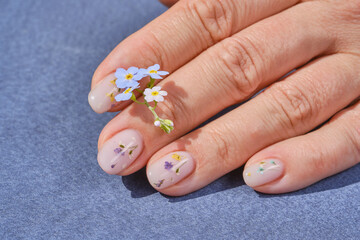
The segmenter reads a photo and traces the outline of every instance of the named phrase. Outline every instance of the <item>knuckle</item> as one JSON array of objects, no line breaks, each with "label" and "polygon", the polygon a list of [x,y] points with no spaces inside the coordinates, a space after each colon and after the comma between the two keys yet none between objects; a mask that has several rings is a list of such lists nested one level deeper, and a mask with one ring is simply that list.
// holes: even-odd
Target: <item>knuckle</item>
[{"label": "knuckle", "polygon": [[159,115],[160,117],[165,119],[169,119],[173,121],[175,125],[187,123],[191,123],[195,122],[190,119],[191,115],[186,107],[185,103],[183,102],[183,98],[178,94],[170,94],[166,96],[166,100],[162,102],[158,106],[156,109],[157,111],[159,108]]},{"label": "knuckle", "polygon": [[355,0],[351,1],[346,1],[342,4],[339,5],[337,1],[334,1],[332,2],[333,8],[337,12],[339,16],[346,20],[359,22],[360,18],[360,0]]},{"label": "knuckle", "polygon": [[[145,66],[146,66],[150,65],[155,63],[154,62],[158,63],[159,65],[166,68],[166,67],[170,61],[168,60],[170,59],[169,54],[172,51],[166,51],[168,50],[164,48],[164,46],[159,39],[157,35],[157,33],[149,31],[147,36],[149,36],[147,41],[141,41],[142,47],[141,45],[142,52],[143,62]],[[155,56],[155,61],[154,59]]]},{"label": "knuckle", "polygon": [[303,125],[307,123],[314,115],[315,117],[316,109],[320,106],[316,102],[315,104],[316,98],[311,98],[306,95],[299,87],[292,85],[283,84],[279,83],[276,88],[273,89],[273,91],[267,91],[263,92],[270,95],[271,102],[275,105],[275,110],[277,114],[280,114],[280,121],[282,121],[287,129],[291,129],[296,131],[299,127],[303,128]]},{"label": "knuckle", "polygon": [[308,150],[313,153],[315,154],[314,161],[312,161],[313,167],[312,165],[311,169],[313,172],[315,174],[319,172],[326,172],[331,171],[331,172],[335,171],[336,167],[337,167],[335,162],[334,162],[331,164],[330,165],[329,159],[330,151],[332,150],[328,150],[324,149],[319,151],[318,147],[317,146],[308,144]]},{"label": "knuckle", "polygon": [[231,10],[235,7],[231,0],[224,0],[220,1],[216,0],[198,0],[194,1],[189,1],[188,7],[193,14],[198,18],[201,25],[202,31],[208,35],[211,39],[213,44],[231,35],[232,29],[233,11]]},{"label": "knuckle", "polygon": [[221,82],[230,97],[231,96],[237,103],[255,92],[258,88],[260,84],[260,80],[258,66],[258,56],[257,51],[251,43],[247,40],[242,40],[235,38],[228,38],[219,44],[219,49],[216,53],[215,57],[219,63],[221,74]]},{"label": "knuckle", "polygon": [[209,135],[210,137],[209,142],[210,142],[212,146],[216,146],[217,155],[222,161],[221,165],[226,169],[231,168],[232,164],[232,158],[231,158],[233,154],[232,147],[233,149],[234,144],[230,144],[234,141],[231,141],[232,137],[228,134],[223,134],[223,129],[219,130],[214,128],[210,130]]}]

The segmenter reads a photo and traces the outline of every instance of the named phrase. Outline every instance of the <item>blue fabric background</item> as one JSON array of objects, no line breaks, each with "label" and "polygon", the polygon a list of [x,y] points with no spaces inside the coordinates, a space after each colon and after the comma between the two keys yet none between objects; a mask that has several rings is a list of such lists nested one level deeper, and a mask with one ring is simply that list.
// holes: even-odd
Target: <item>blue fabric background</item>
[{"label": "blue fabric background", "polygon": [[262,195],[245,186],[239,169],[223,177],[205,188],[186,196],[175,198],[165,196],[153,190],[146,180],[144,170],[127,177],[118,177],[105,174],[97,164],[97,138],[102,128],[114,114],[98,115],[91,110],[87,102],[87,96],[93,71],[106,55],[123,39],[167,9],[154,0],[85,0],[69,1],[0,0],[0,202],[0,239],[360,239],[360,165],[297,192],[280,195]]}]

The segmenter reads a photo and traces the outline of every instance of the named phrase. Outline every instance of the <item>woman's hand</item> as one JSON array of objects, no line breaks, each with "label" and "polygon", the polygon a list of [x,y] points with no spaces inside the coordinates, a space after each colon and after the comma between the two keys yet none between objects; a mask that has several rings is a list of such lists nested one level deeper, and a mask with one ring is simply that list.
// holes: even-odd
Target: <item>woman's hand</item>
[{"label": "woman's hand", "polygon": [[[110,174],[128,175],[147,165],[147,174],[151,185],[166,195],[183,195],[203,187],[225,174],[245,164],[244,175],[245,182],[256,190],[265,193],[282,193],[300,189],[357,164],[360,160],[360,104],[357,100],[360,95],[360,1],[315,0],[311,1],[283,0],[180,0],[165,13],[119,44],[100,65],[94,74],[89,101],[96,112],[123,111],[109,122],[100,135],[98,159],[101,167]],[[107,95],[115,87],[108,82],[113,80],[115,70],[120,67],[127,68],[131,66],[145,67],[157,63],[171,74],[157,84],[169,93],[164,102],[157,107],[160,115],[174,121],[175,130],[168,134],[153,126],[152,116],[142,105],[126,103],[114,104]],[[264,92],[228,113],[193,132],[187,133],[228,106],[245,101],[264,87],[268,87]],[[297,70],[279,81],[281,77],[296,68]],[[312,130],[332,118],[329,122],[312,132]],[[169,5],[177,1],[166,1]]]}]

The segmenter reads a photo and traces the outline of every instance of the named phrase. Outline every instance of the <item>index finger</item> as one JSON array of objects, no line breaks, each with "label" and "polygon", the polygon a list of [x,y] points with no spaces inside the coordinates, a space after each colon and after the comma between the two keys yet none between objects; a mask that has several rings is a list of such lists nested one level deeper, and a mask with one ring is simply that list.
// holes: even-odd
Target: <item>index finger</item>
[{"label": "index finger", "polygon": [[[207,48],[252,24],[262,19],[277,13],[295,4],[300,0],[281,0],[277,1],[265,0],[254,1],[250,0],[232,1],[234,0],[184,0],[179,2],[163,14],[151,22],[143,28],[126,39],[122,42],[112,51],[98,67],[94,74],[92,82],[92,88],[112,73],[119,67],[125,67],[136,66],[141,67],[150,66],[156,63],[160,64],[162,68],[167,71],[172,72],[192,59]],[[98,112],[104,112],[110,109],[103,110]],[[97,101],[101,101],[98,96]]]}]

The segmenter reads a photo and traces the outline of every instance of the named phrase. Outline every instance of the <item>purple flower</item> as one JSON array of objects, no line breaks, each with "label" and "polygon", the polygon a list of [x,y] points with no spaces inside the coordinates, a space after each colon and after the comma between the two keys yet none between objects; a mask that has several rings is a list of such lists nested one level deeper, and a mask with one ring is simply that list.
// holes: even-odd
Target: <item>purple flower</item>
[{"label": "purple flower", "polygon": [[154,183],[155,186],[157,187],[161,187],[161,186],[165,180],[166,179],[162,179],[161,181],[160,179],[158,183]]},{"label": "purple flower", "polygon": [[117,154],[120,154],[121,152],[121,155],[124,155],[125,153],[126,152],[122,150],[124,149],[120,147],[115,149],[114,148],[114,152]]},{"label": "purple flower", "polygon": [[171,162],[165,161],[165,166],[164,166],[166,170],[170,170],[173,166],[173,164]]}]

